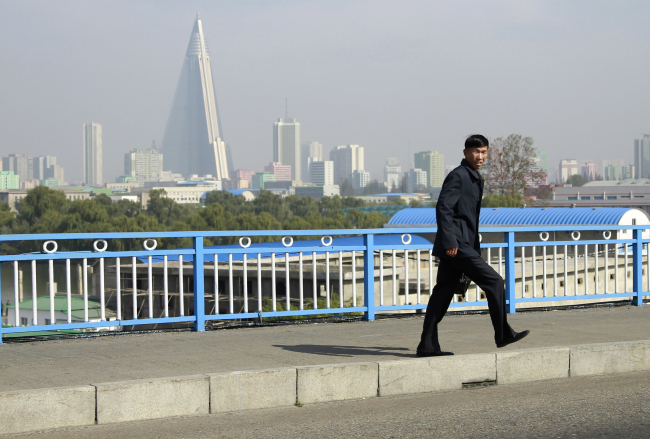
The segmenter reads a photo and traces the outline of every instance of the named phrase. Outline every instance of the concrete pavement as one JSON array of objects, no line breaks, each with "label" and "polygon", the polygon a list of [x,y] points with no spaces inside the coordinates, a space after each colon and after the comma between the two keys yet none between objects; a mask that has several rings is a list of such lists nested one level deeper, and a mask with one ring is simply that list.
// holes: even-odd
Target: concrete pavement
[{"label": "concrete pavement", "polygon": [[[189,332],[151,333],[20,343],[7,342],[0,346],[0,391],[35,389],[120,381],[298,366],[382,361],[413,358],[419,338],[423,316],[362,322],[294,324],[285,326],[240,328],[199,333]],[[641,307],[627,306],[535,312],[521,312],[507,317],[515,330],[531,329],[531,335],[520,342],[499,350],[498,352],[547,347],[642,340],[650,340],[650,305]],[[441,346],[457,355],[496,352],[489,315],[447,315],[440,326]]]},{"label": "concrete pavement", "polygon": [[553,379],[650,370],[650,307],[609,306],[590,309],[520,313],[509,317],[516,330],[530,329],[533,333],[521,342],[496,351],[488,315],[448,315],[441,327],[442,348],[455,350],[457,356],[415,359],[414,350],[418,340],[423,317],[392,318],[372,322],[316,323],[269,327],[253,327],[197,333],[185,332],[138,334],[24,343],[8,343],[0,348],[0,369],[4,379],[0,388],[0,434],[39,430],[44,428],[67,427],[292,406],[297,403],[309,404],[340,400],[370,398],[426,392],[440,392],[489,384],[510,384]]},{"label": "concrete pavement", "polygon": [[120,437],[162,439],[183,438],[188,439],[227,438],[248,439],[291,438],[315,439],[326,438],[478,438],[486,439],[527,438],[641,439],[650,436],[650,372],[557,380],[437,393],[429,393],[350,401],[339,401],[294,407],[287,407],[200,416],[187,416],[165,419],[68,428],[11,435],[12,438],[51,439],[96,439]]}]

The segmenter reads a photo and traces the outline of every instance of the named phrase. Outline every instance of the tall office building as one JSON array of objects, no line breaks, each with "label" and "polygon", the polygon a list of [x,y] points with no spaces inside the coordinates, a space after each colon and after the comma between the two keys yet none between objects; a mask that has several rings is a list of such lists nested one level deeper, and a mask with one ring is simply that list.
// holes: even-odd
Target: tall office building
[{"label": "tall office building", "polygon": [[401,167],[398,162],[397,158],[388,158],[384,170],[384,180],[388,189],[399,188],[401,184],[401,180],[402,172]]},{"label": "tall office building", "polygon": [[300,138],[300,124],[293,118],[280,118],[274,125],[273,142],[274,140],[273,159],[274,162],[279,162],[283,165],[287,165],[291,166],[291,180],[300,180],[302,177]]},{"label": "tall office building", "polygon": [[330,186],[334,184],[334,163],[331,161],[314,161],[310,163],[309,171],[310,175],[309,177],[309,181],[314,184],[318,186]]},{"label": "tall office building", "polygon": [[441,187],[444,180],[444,155],[436,151],[425,151],[414,154],[414,163],[415,169],[419,169],[427,173],[427,182],[426,186],[431,187]]},{"label": "tall office building", "polygon": [[102,126],[91,121],[84,124],[84,183],[89,186],[101,186],[103,183],[103,176],[102,171],[103,167],[102,158]]},{"label": "tall office building", "polygon": [[187,177],[194,174],[201,175],[211,174],[218,180],[227,179],[229,175],[229,167],[224,139],[219,116],[209,53],[200,18],[197,15],[188,46],[183,66],[164,134],[161,151],[165,156],[169,168],[175,173],[179,173]]},{"label": "tall office building", "polygon": [[158,181],[162,178],[163,166],[163,155],[154,147],[145,150],[141,149],[133,149],[125,154],[124,173],[125,176],[131,176],[136,178],[139,184],[151,181]]},{"label": "tall office building", "polygon": [[634,160],[635,174],[633,178],[639,179],[642,178],[650,178],[650,134],[644,134],[642,139],[635,139],[634,144]]},{"label": "tall office building", "polygon": [[301,147],[301,161],[302,177],[301,177],[303,181],[309,181],[310,169],[310,163],[318,161],[323,161],[323,152],[322,143],[313,141],[311,142],[303,143]]},{"label": "tall office building", "polygon": [[334,162],[334,184],[340,184],[340,182],[350,178],[352,172],[359,170],[360,171],[364,170],[364,148],[357,145],[341,145],[343,146],[338,146],[330,151],[330,160]]}]

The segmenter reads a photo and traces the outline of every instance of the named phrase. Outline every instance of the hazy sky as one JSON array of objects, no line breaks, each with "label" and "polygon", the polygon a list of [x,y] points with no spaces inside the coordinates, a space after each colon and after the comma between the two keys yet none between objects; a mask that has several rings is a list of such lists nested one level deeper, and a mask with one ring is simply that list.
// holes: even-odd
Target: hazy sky
[{"label": "hazy sky", "polygon": [[492,138],[517,133],[534,138],[536,147],[547,151],[550,171],[561,158],[592,159],[633,159],[633,139],[650,132],[650,3],[646,1],[430,1],[190,1],[46,1],[0,0],[0,154],[56,155],[65,168],[67,180],[82,178],[82,124],[90,119],[103,124],[104,178],[108,182],[123,173],[124,152],[133,148],[148,148],[155,138],[160,144],[196,14],[200,11],[210,52],[225,140],[232,145],[235,168],[260,169],[272,159],[272,127],[289,101],[289,115],[301,122],[302,140],[318,140],[328,149],[343,143],[365,146],[367,170],[381,181],[386,157],[397,156],[405,171],[411,166],[414,152],[436,149],[444,154],[446,165],[460,162],[463,137],[476,131]]}]

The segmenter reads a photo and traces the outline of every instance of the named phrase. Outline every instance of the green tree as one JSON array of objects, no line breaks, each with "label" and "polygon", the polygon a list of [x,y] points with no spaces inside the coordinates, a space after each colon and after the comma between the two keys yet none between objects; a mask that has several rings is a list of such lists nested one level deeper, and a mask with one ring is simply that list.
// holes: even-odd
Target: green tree
[{"label": "green tree", "polygon": [[574,174],[569,177],[566,182],[567,184],[571,184],[572,186],[577,187],[583,186],[586,182],[583,176],[579,174]]},{"label": "green tree", "polygon": [[29,191],[25,197],[17,203],[18,217],[20,220],[24,220],[31,225],[35,223],[45,212],[52,211],[58,213],[69,203],[64,193],[61,191],[51,189],[46,186],[39,186]]},{"label": "green tree", "polygon": [[506,195],[493,194],[489,194],[483,197],[482,204],[481,202],[482,207],[522,207],[523,203],[523,197],[519,194],[515,194],[514,196]]}]

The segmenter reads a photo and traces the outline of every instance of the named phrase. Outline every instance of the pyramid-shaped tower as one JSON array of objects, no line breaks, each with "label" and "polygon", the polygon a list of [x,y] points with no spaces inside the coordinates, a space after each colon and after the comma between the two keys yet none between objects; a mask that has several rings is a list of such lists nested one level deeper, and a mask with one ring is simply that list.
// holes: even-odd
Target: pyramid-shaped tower
[{"label": "pyramid-shaped tower", "polygon": [[224,143],[214,86],[209,53],[204,35],[200,18],[197,14],[174,99],[167,123],[161,147],[167,168],[186,177],[192,174],[204,175],[211,174],[221,181],[229,177],[225,143]]}]

